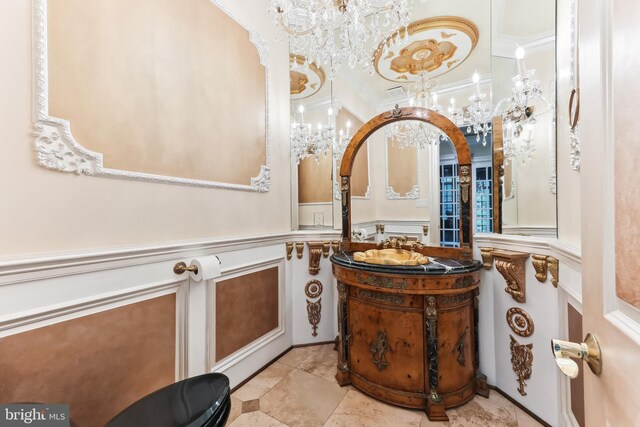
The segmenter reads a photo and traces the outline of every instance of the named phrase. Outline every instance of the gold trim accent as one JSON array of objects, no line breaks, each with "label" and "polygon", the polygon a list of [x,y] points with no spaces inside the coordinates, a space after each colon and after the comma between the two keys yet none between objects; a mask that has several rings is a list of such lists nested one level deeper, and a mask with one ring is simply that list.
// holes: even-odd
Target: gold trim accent
[{"label": "gold trim accent", "polygon": [[298,259],[302,259],[303,257],[304,246],[304,242],[295,242],[296,254]]},{"label": "gold trim accent", "polygon": [[335,241],[331,241],[331,246],[333,253],[335,253],[339,251],[339,247],[340,241],[338,240],[333,240]]},{"label": "gold trim accent", "polygon": [[467,204],[469,200],[470,190],[472,180],[471,173],[471,167],[467,165],[463,165],[465,166],[460,166],[460,176],[459,180],[462,193],[462,201]]},{"label": "gold trim accent", "polygon": [[[385,46],[388,46],[391,40],[395,37],[403,37],[407,30],[410,35],[430,29],[438,29],[438,28],[450,30],[452,29],[460,31],[466,34],[471,39],[472,45],[466,57],[462,59],[458,65],[462,64],[466,60],[476,47],[479,37],[479,30],[473,22],[465,18],[453,16],[438,16],[424,19],[412,22],[405,28],[397,30],[380,43],[373,56],[373,62],[376,72],[387,81],[398,82],[387,78],[380,73],[378,66],[379,61]],[[456,67],[454,67],[442,74],[446,73]]]},{"label": "gold trim accent", "polygon": [[375,364],[379,371],[382,371],[388,367],[389,363],[385,356],[385,352],[389,350],[388,339],[388,335],[387,331],[377,330],[377,338],[375,342],[371,344],[369,349],[372,354],[372,360],[374,364]]},{"label": "gold trim accent", "polygon": [[323,256],[324,258],[328,258],[330,253],[330,249],[331,243],[330,241],[324,241],[323,243],[322,250]]},{"label": "gold trim accent", "polygon": [[503,277],[507,283],[505,290],[517,302],[522,303],[526,303],[526,275],[525,262],[529,255],[528,253],[524,253],[504,250],[494,250],[492,254],[496,261],[496,268]]},{"label": "gold trim accent", "polygon": [[195,265],[191,265],[187,266],[186,263],[181,261],[181,262],[176,263],[173,269],[173,273],[180,275],[188,271],[188,272],[192,272],[195,274],[199,273],[198,272],[198,267]]},{"label": "gold trim accent", "polygon": [[[317,66],[315,63],[309,63],[309,70],[318,76],[320,80],[320,85],[310,94],[304,97],[296,98],[297,100],[302,99],[306,99],[320,91],[323,86],[325,82],[326,77],[324,72],[322,68]],[[307,58],[303,55],[297,54],[289,54],[290,72],[290,79],[291,77],[291,71],[296,71],[291,69],[291,64],[293,63],[294,59],[298,65],[303,66]],[[290,89],[290,95],[295,95],[304,92],[292,93]],[[308,83],[308,77],[305,75],[306,78]]]},{"label": "gold trim accent", "polygon": [[286,254],[287,260],[291,260],[292,256],[293,249],[294,247],[294,243],[292,242],[287,242],[285,243],[286,247]]},{"label": "gold trim accent", "polygon": [[512,369],[517,374],[519,386],[517,390],[522,396],[526,396],[527,394],[525,390],[526,384],[526,380],[530,379],[532,373],[533,355],[533,343],[524,345],[517,342],[511,334],[510,336],[511,341],[510,345]]},{"label": "gold trim accent", "polygon": [[493,264],[493,255],[492,253],[494,249],[492,248],[480,248],[483,265],[483,269],[489,270],[492,268]]},{"label": "gold trim accent", "polygon": [[323,254],[323,250],[324,242],[307,242],[309,249],[309,273],[312,275],[317,275],[320,270],[320,264],[321,258]]},{"label": "gold trim accent", "polygon": [[507,310],[506,319],[508,324],[514,333],[522,337],[527,337],[531,336],[534,332],[534,328],[535,328],[533,320],[529,314],[523,309],[517,307],[513,307]]},{"label": "gold trim accent", "polygon": [[429,229],[429,225],[423,225],[422,227],[423,231],[423,235],[426,236],[428,235]]},{"label": "gold trim accent", "polygon": [[546,282],[548,274],[548,260],[547,262],[548,257],[545,255],[532,255],[532,264],[536,272],[535,276],[538,281],[542,283]]},{"label": "gold trim accent", "polygon": [[559,260],[553,257],[548,256],[550,257],[547,257],[548,267],[549,272],[551,276],[551,281],[552,285],[556,288],[558,287],[559,277]]}]

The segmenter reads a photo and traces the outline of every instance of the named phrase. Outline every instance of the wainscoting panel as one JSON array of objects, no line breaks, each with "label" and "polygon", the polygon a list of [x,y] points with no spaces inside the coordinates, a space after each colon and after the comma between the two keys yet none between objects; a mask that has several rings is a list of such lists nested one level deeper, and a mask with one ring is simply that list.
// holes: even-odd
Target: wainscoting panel
[{"label": "wainscoting panel", "polygon": [[273,330],[279,327],[279,270],[277,266],[224,280],[215,282],[215,302],[216,306],[215,315],[215,360],[218,362],[233,353]]},{"label": "wainscoting panel", "polygon": [[176,378],[176,319],[177,295],[173,293],[38,328],[25,332],[0,338],[0,402],[32,401],[70,404],[72,418],[78,425],[87,426],[102,425],[124,408],[152,391],[174,382]]}]

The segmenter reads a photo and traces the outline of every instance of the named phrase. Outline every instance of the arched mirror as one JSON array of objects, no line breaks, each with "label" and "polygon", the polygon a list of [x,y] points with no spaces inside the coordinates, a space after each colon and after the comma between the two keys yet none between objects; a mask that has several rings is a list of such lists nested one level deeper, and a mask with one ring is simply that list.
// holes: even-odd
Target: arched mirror
[{"label": "arched mirror", "polygon": [[[458,246],[450,248],[426,245],[418,242],[403,241],[406,246],[425,255],[452,258],[471,259],[473,206],[472,171],[471,151],[463,133],[452,121],[437,112],[419,107],[396,108],[391,111],[378,115],[363,125],[352,138],[344,153],[340,168],[341,212],[343,250],[349,252],[366,250],[385,245],[387,242],[367,242],[351,230],[353,226],[352,179],[354,164],[360,150],[365,147],[369,138],[376,135],[377,131],[388,126],[393,126],[399,122],[409,122],[405,124],[419,128],[423,124],[431,127],[442,136],[442,140],[450,142],[456,157],[455,174],[451,174],[451,185],[454,190],[451,199],[444,199],[460,214],[456,229]],[[377,138],[377,144],[386,146],[388,142],[385,138]]]}]

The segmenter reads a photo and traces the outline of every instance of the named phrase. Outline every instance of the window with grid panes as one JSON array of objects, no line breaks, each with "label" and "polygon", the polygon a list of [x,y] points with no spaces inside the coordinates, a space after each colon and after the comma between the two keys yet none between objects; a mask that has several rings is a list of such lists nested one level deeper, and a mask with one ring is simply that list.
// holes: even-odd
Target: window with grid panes
[{"label": "window with grid panes", "polygon": [[440,240],[441,246],[448,247],[459,247],[459,222],[460,218],[459,195],[459,189],[458,164],[440,164]]},{"label": "window with grid panes", "polygon": [[493,215],[492,172],[491,166],[479,166],[475,168],[475,185],[476,189],[475,198],[476,228],[476,232],[489,233],[493,231]]}]

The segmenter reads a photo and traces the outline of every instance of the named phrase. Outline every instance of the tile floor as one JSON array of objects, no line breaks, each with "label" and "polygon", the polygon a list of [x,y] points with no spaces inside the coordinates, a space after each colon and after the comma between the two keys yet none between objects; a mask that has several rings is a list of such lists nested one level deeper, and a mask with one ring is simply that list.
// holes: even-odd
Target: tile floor
[{"label": "tile floor", "polygon": [[297,348],[291,350],[235,392],[232,396],[232,409],[227,426],[232,427],[358,427],[377,427],[399,426],[415,427],[444,426],[531,427],[541,425],[498,393],[492,390],[490,399],[476,397],[464,406],[447,411],[450,422],[430,422],[422,411],[405,409],[386,404],[369,397],[350,386],[340,388],[334,378],[336,366],[336,356],[332,344],[317,346]]}]

